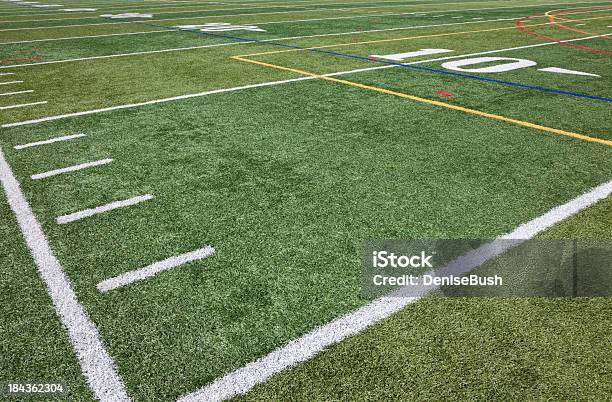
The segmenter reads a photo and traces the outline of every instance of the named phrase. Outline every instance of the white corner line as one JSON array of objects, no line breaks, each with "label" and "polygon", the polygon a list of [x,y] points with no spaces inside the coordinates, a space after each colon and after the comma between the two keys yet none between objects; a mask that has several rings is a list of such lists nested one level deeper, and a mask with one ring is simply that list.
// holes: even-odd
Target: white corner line
[{"label": "white corner line", "polygon": [[79,302],[70,282],[57,258],[55,257],[41,226],[32,211],[0,147],[0,181],[5,192],[9,205],[15,216],[27,246],[36,264],[39,274],[44,282],[51,298],[56,312],[67,331],[83,373],[96,399],[103,401],[130,401],[125,388],[111,357],[106,350],[95,325],[88,316],[84,308]]},{"label": "white corner line", "polygon": [[23,83],[25,81],[9,81],[7,82],[0,82],[0,85],[4,85],[13,84]]},{"label": "white corner line", "polygon": [[92,167],[99,166],[111,163],[114,160],[109,158],[75,165],[63,168],[53,170],[45,172],[32,175],[31,178],[33,180],[38,180],[66,173],[78,171],[86,169]]},{"label": "white corner line", "polygon": [[[362,331],[424,297],[426,293],[412,297],[398,297],[398,295],[382,297],[354,311],[336,319],[288,343],[284,346],[260,358],[233,372],[227,374],[198,390],[179,398],[177,402],[222,401],[247,392],[257,385],[265,382],[272,376],[297,364],[309,360],[326,348]],[[487,260],[525,242],[544,230],[590,206],[612,194],[612,180],[591,189],[586,193],[518,227],[510,233],[504,235],[453,261],[440,270],[467,272],[483,263]]]},{"label": "white corner line", "polygon": [[23,90],[25,91],[20,91],[4,93],[0,93],[0,96],[6,96],[22,94],[27,93],[32,93],[35,91],[33,90]]},{"label": "white corner line", "polygon": [[49,144],[57,142],[66,141],[78,138],[84,137],[87,135],[80,133],[76,134],[66,136],[56,137],[50,139],[34,142],[24,144],[16,145],[15,144],[14,149],[19,150],[32,147]]},{"label": "white corner line", "polygon": [[0,107],[0,110],[4,110],[11,109],[27,107],[31,106],[40,105],[48,103],[47,101],[42,101],[38,102],[35,102],[23,104],[19,104],[6,106]]},{"label": "white corner line", "polygon": [[117,201],[93,208],[84,210],[69,214],[57,217],[55,221],[59,224],[64,224],[76,221],[88,217],[109,211],[134,205],[155,198],[151,195],[147,194],[145,195],[139,196],[124,200]]},{"label": "white corner line", "polygon": [[142,268],[124,273],[115,277],[104,280],[97,285],[97,289],[103,293],[110,291],[135,282],[144,280],[157,274],[191,262],[209,257],[215,253],[215,249],[211,246],[206,247],[162,260]]}]

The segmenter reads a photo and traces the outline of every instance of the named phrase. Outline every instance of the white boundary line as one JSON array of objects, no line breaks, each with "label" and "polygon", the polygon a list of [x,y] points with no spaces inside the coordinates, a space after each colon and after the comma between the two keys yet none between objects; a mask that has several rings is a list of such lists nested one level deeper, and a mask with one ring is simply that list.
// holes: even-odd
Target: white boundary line
[{"label": "white boundary line", "polygon": [[[270,15],[294,13],[320,12],[331,11],[341,11],[347,9],[339,8],[335,9],[329,8],[323,8],[319,9],[296,10],[288,11],[271,12],[259,13],[248,13],[206,16],[185,17],[173,18],[155,19],[143,20],[139,22],[156,22],[167,21],[190,20],[217,18],[264,15]],[[111,22],[88,24],[79,24],[52,26],[12,28],[0,29],[0,32],[12,31],[44,29],[65,28],[70,28],[88,26],[127,24],[133,23],[135,21],[120,21],[116,22]],[[490,7],[489,8],[469,9],[447,10],[443,12],[460,12],[486,10],[538,7],[542,6],[559,5],[592,4],[592,0],[585,2],[569,2],[542,4],[535,4],[520,6]],[[349,11],[365,9],[379,8],[402,7],[396,5],[392,6],[379,6],[357,7],[348,9]],[[426,11],[424,12],[402,12],[396,14],[401,15],[420,13],[438,13],[441,11]],[[435,5],[454,4],[458,4],[456,1],[449,3],[435,3]],[[392,15],[393,13],[380,12],[378,16]],[[416,6],[420,6],[420,4],[406,5],[405,7]],[[482,3],[480,2],[470,2],[473,3]],[[257,24],[255,21],[251,23]]]},{"label": "white boundary line", "polygon": [[[55,60],[51,61],[0,66],[0,69],[5,69],[23,67],[74,62],[132,56],[162,53],[209,48],[226,46],[245,45],[253,45],[257,42],[236,41],[234,42],[196,46],[145,51],[129,53],[116,54],[86,57],[71,59]],[[381,29],[362,31],[355,31],[327,34],[322,34],[268,39],[267,42],[272,42],[299,39],[305,39],[319,37],[339,36],[357,34],[377,32],[391,31],[415,29],[435,27],[482,23],[502,21],[509,21],[516,20],[519,18],[510,18],[506,19],[499,19],[483,21],[475,21],[416,26]],[[174,33],[177,31],[171,31],[167,30],[163,32]]]},{"label": "white boundary line", "polygon": [[15,75],[15,73],[0,73],[0,76],[13,75]]},{"label": "white boundary line", "polygon": [[50,121],[79,116],[88,115],[104,112],[125,109],[179,100],[205,96],[213,94],[231,92],[247,89],[254,88],[277,85],[287,83],[311,79],[315,79],[315,77],[301,77],[293,79],[241,86],[237,87],[215,90],[192,94],[178,96],[132,104],[122,105],[100,109],[47,117],[14,123],[5,124],[0,127],[7,128],[33,124],[48,121]]},{"label": "white boundary line", "polygon": [[18,94],[30,93],[35,92],[32,90],[26,90],[22,91],[10,92],[4,93],[0,93],[0,96],[19,95]]},{"label": "white boundary line", "polygon": [[214,254],[215,250],[211,245],[206,247],[162,260],[142,268],[124,273],[115,277],[104,280],[97,285],[97,289],[103,293],[107,292],[132,283],[143,280],[150,277],[178,266],[194,261],[206,258]]},{"label": "white boundary line", "polygon": [[120,33],[111,34],[93,35],[82,36],[70,37],[54,38],[44,39],[39,39],[19,41],[6,42],[0,43],[0,45],[14,44],[39,42],[56,41],[64,40],[79,39],[98,38],[102,37],[119,36],[123,36],[154,33],[169,32],[173,32],[166,29],[163,30],[143,31],[138,32]]},{"label": "white boundary line", "polygon": [[58,260],[56,259],[40,224],[34,215],[0,147],[0,180],[6,194],[8,202],[15,216],[24,238],[38,269],[39,273],[45,284],[59,318],[67,330],[70,340],[80,364],[83,373],[96,398],[101,401],[130,401],[124,385],[116,369],[114,362],[106,350],[95,325],[88,316],[84,308],[79,302],[70,282]]},{"label": "white boundary line", "polygon": [[[195,10],[189,9],[201,7],[203,3],[198,3],[194,2],[189,5],[168,5],[160,7],[150,6],[145,4],[117,9],[121,4],[110,5],[105,3],[100,3],[96,12],[117,13],[137,11],[151,13],[158,15],[163,14],[190,13],[202,12],[244,10],[266,8],[296,8],[303,9],[307,7],[336,6],[344,6],[338,10],[347,10],[346,6],[367,5],[374,7],[372,2],[347,2],[333,3],[335,2],[322,3],[312,2],[304,4],[288,3],[268,3],[256,2],[243,4],[239,3],[218,3],[215,5],[223,5],[232,6],[241,5],[245,7],[206,9],[197,9]],[[0,12],[0,18],[26,17],[33,16],[48,16],[71,15],[75,12],[64,11],[60,10],[50,10],[50,12],[21,14],[8,13]],[[427,1],[416,4],[406,4],[398,0],[395,4],[389,4],[385,7],[430,6],[452,4],[457,3],[439,3]],[[95,18],[95,16],[87,16],[83,17],[75,17],[48,19],[40,20],[57,20],[83,18]],[[81,4],[81,6],[97,6],[96,2],[91,4]],[[82,11],[83,15],[93,13],[93,11]],[[180,11],[162,11],[166,9],[175,9]],[[9,22],[20,22],[18,21],[0,21],[0,23]],[[474,3],[480,3],[476,1],[471,1],[467,4]],[[75,5],[63,6],[74,8]],[[350,7],[347,9],[358,8],[359,7]],[[216,4],[209,3],[211,6]],[[34,11],[42,11],[40,10],[31,10]]]},{"label": "white boundary line", "polygon": [[0,82],[0,85],[4,85],[13,84],[23,83],[25,81],[9,81],[7,82]]},{"label": "white boundary line", "polygon": [[[179,398],[178,402],[221,401],[247,392],[255,386],[264,382],[274,375],[299,363],[309,360],[326,348],[362,331],[372,325],[388,317],[422,298],[425,294],[414,297],[399,297],[401,292],[394,296],[382,297],[369,304],[313,330],[265,356],[260,358],[196,391]],[[483,246],[450,263],[443,270],[461,273],[465,273],[489,259],[532,238],[542,231],[590,206],[612,194],[612,181],[609,181],[560,206],[554,208],[545,214],[517,227],[513,232],[499,237],[494,241]]]},{"label": "white boundary line", "polygon": [[0,107],[0,110],[4,110],[11,109],[27,107],[31,106],[40,105],[48,103],[47,101],[42,101],[38,102],[31,102],[33,103],[20,104],[5,106]]},{"label": "white boundary line", "polygon": [[37,174],[32,175],[31,178],[33,180],[38,180],[66,173],[87,169],[87,168],[99,166],[111,163],[114,160],[109,158],[75,165],[63,168],[53,170]]},{"label": "white boundary line", "polygon": [[[133,56],[181,51],[219,47],[224,46],[247,45],[257,44],[255,42],[237,41],[234,42],[196,46],[145,51],[129,53],[116,54],[86,57],[72,59],[56,60],[43,62],[19,64],[4,66],[0,66],[0,69],[5,69],[23,67],[74,62]],[[328,34],[324,34],[278,38],[269,39],[268,42],[282,41],[286,40],[303,39],[318,37],[338,36],[365,33],[402,30],[447,26],[492,22],[517,20],[519,18],[508,18],[473,22],[475,21],[466,22],[452,23],[418,26],[403,27],[363,31],[356,31]],[[167,30],[165,32],[174,33],[177,31],[171,31]]]},{"label": "white boundary line", "polygon": [[70,135],[65,136],[57,137],[45,140],[17,145],[14,146],[14,149],[18,150],[37,146],[49,144],[57,142],[66,141],[78,138],[84,137],[87,135],[80,133],[76,134]]},{"label": "white boundary line", "polygon": [[[34,124],[67,118],[132,108],[186,99],[206,96],[221,93],[238,91],[246,89],[278,85],[293,82],[317,79],[317,77],[311,76],[307,76],[287,80],[273,81],[259,84],[255,84],[209,91],[154,100],[138,103],[122,105],[99,109],[45,117],[29,120],[4,124],[0,126],[3,128],[8,128]],[[559,43],[553,42],[546,42],[535,44],[503,49],[499,49],[475,53],[452,56],[423,60],[402,64],[409,65],[473,56],[485,54],[490,54],[536,47],[557,45]],[[400,67],[397,65],[386,65],[325,74],[322,76],[338,76],[375,70]],[[570,42],[596,38],[599,36],[592,36],[565,41]]]},{"label": "white boundary line", "polygon": [[68,223],[109,211],[134,205],[155,198],[149,194],[138,196],[124,200],[116,201],[93,208],[80,211],[66,215],[60,216],[55,219],[58,224],[64,224]]},{"label": "white boundary line", "polygon": [[[336,36],[364,33],[381,32],[435,27],[459,25],[503,21],[510,21],[519,19],[520,17],[512,18],[498,18],[498,19],[463,22],[439,24],[410,26],[391,28],[344,32],[323,34],[307,35],[280,38],[264,39],[267,41],[274,41],[309,38],[319,37]],[[0,45],[25,43],[51,41],[66,40],[103,37],[155,33],[176,33],[176,31],[165,29],[166,30],[147,31],[131,33],[123,33],[99,35],[74,37],[28,40],[24,41],[8,42],[0,43]],[[7,66],[10,67],[16,67],[30,65],[45,64],[45,62],[35,63]],[[225,45],[236,44],[250,44],[250,42],[239,41],[223,44]],[[52,62],[79,60],[86,60],[89,58],[79,58],[77,59],[72,59],[53,61]],[[175,49],[161,49],[150,52],[171,51]],[[141,52],[134,53],[120,54],[120,56],[135,54],[144,54]],[[114,56],[108,55],[106,56],[92,56],[91,58]],[[191,49],[189,48],[177,48],[177,50]],[[202,48],[200,46],[191,48]]]}]

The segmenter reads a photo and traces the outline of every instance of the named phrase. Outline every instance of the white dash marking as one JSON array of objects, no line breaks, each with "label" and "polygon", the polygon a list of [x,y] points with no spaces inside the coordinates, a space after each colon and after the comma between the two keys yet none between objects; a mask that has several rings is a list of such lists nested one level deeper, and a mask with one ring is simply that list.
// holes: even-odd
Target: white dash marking
[{"label": "white dash marking", "polygon": [[25,91],[20,91],[4,93],[0,93],[0,96],[4,96],[15,95],[27,93],[32,93],[35,91],[31,90],[23,90]]},{"label": "white dash marking", "polygon": [[550,72],[554,73],[565,74],[570,74],[574,75],[587,76],[600,77],[600,75],[584,72],[555,67],[550,67],[546,68],[538,69],[538,71]]},{"label": "white dash marking", "polygon": [[86,169],[92,167],[99,166],[111,163],[114,159],[104,159],[80,164],[67,167],[49,171],[37,174],[32,175],[31,178],[33,180],[38,180],[66,173],[78,171]]},{"label": "white dash marking", "polygon": [[40,224],[33,213],[0,147],[0,181],[6,194],[9,205],[15,216],[29,250],[36,264],[39,273],[46,286],[56,311],[62,323],[67,330],[70,340],[79,362],[83,373],[96,399],[102,401],[130,401],[124,385],[116,369],[114,362],[106,350],[95,325],[88,316],[84,308],[79,302],[70,282],[60,263],[54,255]]},{"label": "white dash marking", "polygon": [[181,265],[208,257],[215,253],[215,249],[211,246],[207,246],[197,250],[171,257],[136,270],[130,271],[109,279],[104,280],[97,285],[97,289],[103,293],[107,292],[132,283],[146,279],[160,273]]},{"label": "white dash marking", "polygon": [[139,196],[124,200],[117,201],[93,208],[61,216],[56,219],[57,224],[64,224],[76,221],[88,217],[116,209],[122,208],[134,205],[154,198],[151,194],[148,194]]},{"label": "white dash marking", "polygon": [[0,73],[0,76],[13,75],[15,75],[15,73]]},{"label": "white dash marking", "polygon": [[[272,376],[297,364],[309,360],[324,349],[364,330],[370,326],[390,316],[423,297],[426,293],[413,297],[382,297],[354,311],[336,319],[288,343],[284,346],[250,363],[245,366],[218,379],[203,388],[179,398],[177,402],[222,401],[247,392],[255,386],[266,381]],[[501,253],[526,241],[543,231],[612,194],[612,181],[609,181],[562,205],[554,208],[545,214],[517,227],[514,231],[484,245],[449,264],[446,268],[466,272]]]},{"label": "white dash marking", "polygon": [[4,85],[13,84],[22,83],[25,81],[9,81],[7,82],[0,82],[0,85]]},{"label": "white dash marking", "polygon": [[4,110],[11,109],[27,107],[31,106],[40,105],[48,103],[47,101],[39,101],[41,102],[37,102],[22,104],[13,105],[0,107],[0,110]]},{"label": "white dash marking", "polygon": [[369,57],[374,58],[379,58],[391,60],[396,61],[401,61],[408,58],[437,54],[453,52],[453,50],[447,49],[442,49],[428,48],[426,49],[422,49],[415,51],[404,53],[385,55],[373,55]]},{"label": "white dash marking", "polygon": [[85,137],[85,134],[80,133],[76,134],[58,137],[53,138],[46,140],[39,141],[30,143],[22,144],[14,146],[14,149],[18,150],[26,148],[34,147],[36,146],[49,144],[57,142],[66,141],[78,138]]}]

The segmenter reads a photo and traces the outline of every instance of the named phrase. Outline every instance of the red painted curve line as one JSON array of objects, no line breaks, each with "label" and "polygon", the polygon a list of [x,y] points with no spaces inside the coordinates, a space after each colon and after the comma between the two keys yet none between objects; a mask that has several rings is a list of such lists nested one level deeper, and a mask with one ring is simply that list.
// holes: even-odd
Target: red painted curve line
[{"label": "red painted curve line", "polygon": [[572,43],[559,40],[545,36],[529,30],[522,26],[522,22],[533,16],[526,16],[519,19],[516,23],[517,27],[522,31],[526,33],[540,38],[545,40],[555,42],[564,45],[582,49],[586,51],[612,55],[612,52],[602,50],[580,45]]}]

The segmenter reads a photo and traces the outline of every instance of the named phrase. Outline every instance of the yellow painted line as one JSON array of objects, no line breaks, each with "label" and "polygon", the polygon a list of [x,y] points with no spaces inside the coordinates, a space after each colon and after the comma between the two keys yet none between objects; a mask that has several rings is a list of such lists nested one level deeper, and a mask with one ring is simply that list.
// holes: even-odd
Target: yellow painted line
[{"label": "yellow painted line", "polygon": [[[246,57],[258,56],[282,53],[291,52],[338,47],[360,45],[365,44],[380,43],[398,41],[417,39],[441,37],[448,36],[468,34],[472,33],[489,32],[516,29],[518,28],[514,25],[509,27],[486,29],[436,34],[388,39],[375,40],[358,42],[343,43],[328,45],[304,48],[297,49],[279,50],[264,52],[245,54],[239,56]],[[530,27],[548,25],[552,24],[549,22],[537,24],[525,25],[525,27]],[[581,19],[575,21],[580,21],[594,19],[605,18],[607,17],[595,17],[593,18]]]},{"label": "yellow painted line", "polygon": [[447,103],[420,97],[386,89],[362,84],[350,81],[327,76],[296,69],[244,58],[244,56],[232,56],[231,58],[239,61],[251,63],[267,67],[297,73],[303,75],[310,76],[329,81],[343,84],[359,88],[373,91],[432,105],[463,112],[478,116],[506,122],[525,127],[531,128],[548,132],[589,142],[612,146],[612,141],[549,127],[544,126],[507,117]]}]

